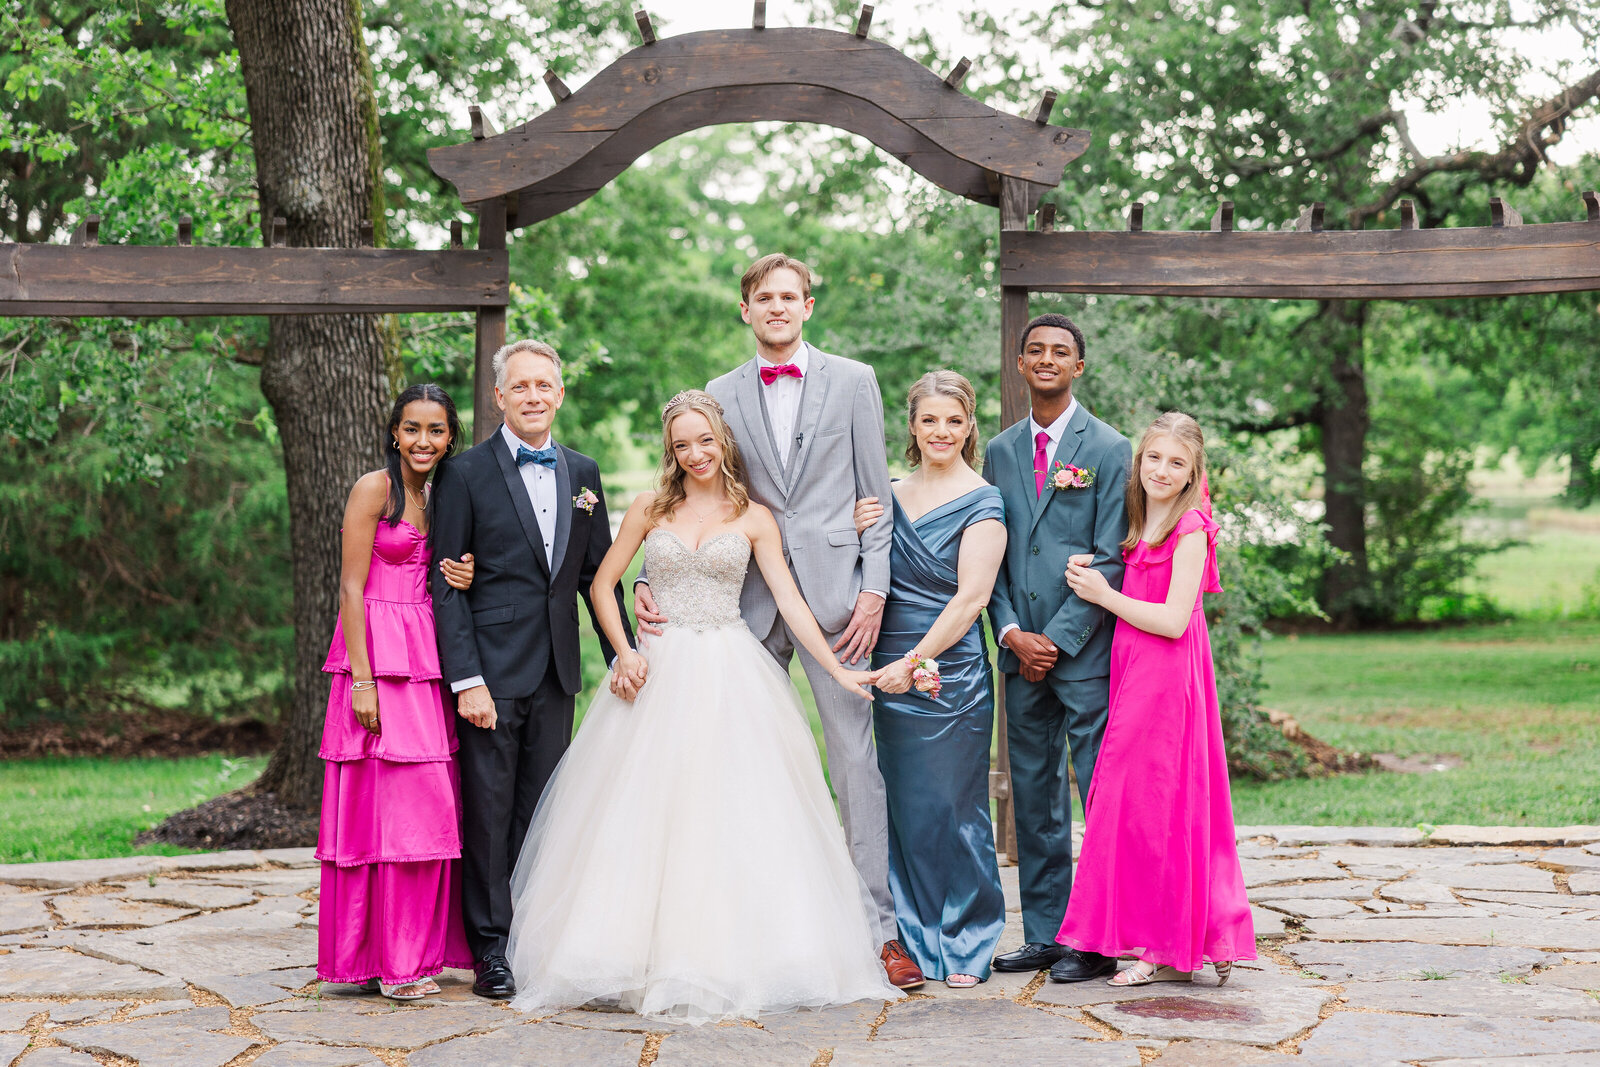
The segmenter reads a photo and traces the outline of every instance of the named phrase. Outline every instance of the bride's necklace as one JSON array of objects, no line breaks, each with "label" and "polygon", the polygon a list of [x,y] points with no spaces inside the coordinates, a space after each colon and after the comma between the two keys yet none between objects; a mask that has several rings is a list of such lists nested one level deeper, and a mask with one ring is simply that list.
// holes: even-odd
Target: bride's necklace
[{"label": "bride's necklace", "polygon": [[707,516],[701,514],[694,506],[690,504],[686,498],[683,502],[684,506],[688,508],[697,519],[697,523],[702,525],[705,523]]}]

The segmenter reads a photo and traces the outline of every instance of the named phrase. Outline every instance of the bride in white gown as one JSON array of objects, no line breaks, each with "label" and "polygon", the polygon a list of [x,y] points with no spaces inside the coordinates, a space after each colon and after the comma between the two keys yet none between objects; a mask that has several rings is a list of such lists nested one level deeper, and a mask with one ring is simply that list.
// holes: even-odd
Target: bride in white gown
[{"label": "bride in white gown", "polygon": [[[836,661],[784,562],[779,529],[767,508],[747,498],[739,454],[713,397],[695,390],[675,396],[663,412],[665,452],[658,491],[635,499],[593,583],[595,612],[620,655],[540,801],[513,875],[509,960],[520,991],[512,1005],[524,1012],[600,1002],[640,1013],[700,1022],[900,995],[885,979],[863,901],[864,895],[826,786],[814,741],[792,684],[741,621],[738,601],[747,566],[755,561],[795,634],[820,662]],[[612,590],[642,544],[656,601],[671,621],[641,654],[628,649]],[[876,676],[839,667],[833,678],[859,696]]]}]

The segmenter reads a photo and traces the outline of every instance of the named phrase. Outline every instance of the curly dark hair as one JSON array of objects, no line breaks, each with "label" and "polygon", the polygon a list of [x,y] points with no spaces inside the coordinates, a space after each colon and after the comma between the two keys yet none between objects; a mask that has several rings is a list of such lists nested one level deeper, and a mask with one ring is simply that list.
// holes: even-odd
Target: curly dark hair
[{"label": "curly dark hair", "polygon": [[1066,330],[1073,336],[1080,360],[1086,359],[1086,344],[1084,335],[1080,328],[1066,316],[1058,313],[1046,313],[1035,317],[1028,322],[1019,338],[1018,355],[1025,351],[1029,335],[1034,329],[1042,327],[1053,327]]}]

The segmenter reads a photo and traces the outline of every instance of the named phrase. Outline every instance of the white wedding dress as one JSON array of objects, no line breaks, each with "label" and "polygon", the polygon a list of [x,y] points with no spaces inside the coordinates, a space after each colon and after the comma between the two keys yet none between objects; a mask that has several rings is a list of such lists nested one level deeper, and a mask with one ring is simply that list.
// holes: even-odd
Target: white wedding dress
[{"label": "white wedding dress", "polygon": [[632,704],[601,688],[541,800],[512,877],[514,911],[508,954],[519,992],[512,1005],[523,1012],[599,1003],[695,1023],[900,995],[886,980],[867,919],[859,877],[851,861],[801,705],[790,681],[741,620],[737,604],[751,549],[741,532],[716,533],[692,551],[672,532],[657,529],[646,536],[644,548],[653,595],[669,622],[645,647],[649,678]]}]

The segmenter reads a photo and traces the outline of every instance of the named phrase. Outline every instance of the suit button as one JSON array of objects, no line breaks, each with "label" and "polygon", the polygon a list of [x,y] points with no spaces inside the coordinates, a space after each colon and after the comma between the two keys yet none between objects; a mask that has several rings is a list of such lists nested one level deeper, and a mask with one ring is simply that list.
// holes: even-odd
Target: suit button
[{"label": "suit button", "polygon": [[1029,594],[1030,600],[1037,600],[1037,592],[1030,592]]},{"label": "suit button", "polygon": [[1040,547],[1036,545],[1032,546],[1031,553],[1034,555],[1038,555],[1040,551]]},{"label": "suit button", "polygon": [[786,512],[786,517],[791,518],[791,519],[797,517],[797,511],[791,510]]}]

